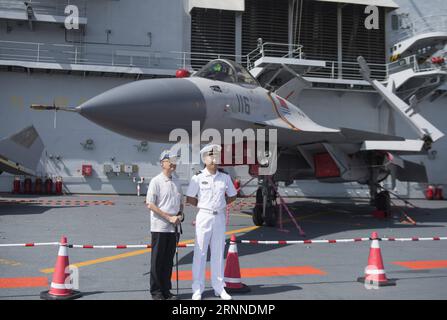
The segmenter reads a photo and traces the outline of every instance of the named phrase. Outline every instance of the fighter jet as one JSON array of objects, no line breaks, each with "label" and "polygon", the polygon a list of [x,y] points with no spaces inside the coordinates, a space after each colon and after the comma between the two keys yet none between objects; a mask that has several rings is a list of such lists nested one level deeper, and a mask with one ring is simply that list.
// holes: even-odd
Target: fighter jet
[{"label": "fighter jet", "polygon": [[[421,165],[404,160],[399,156],[425,154],[432,144],[444,135],[425,120],[420,139],[416,140],[347,128],[328,128],[315,123],[296,105],[287,100],[288,92],[305,81],[296,73],[287,84],[273,92],[265,88],[241,65],[232,61],[219,59],[211,61],[190,77],[142,80],[119,86],[94,97],[76,108],[60,108],[56,106],[32,105],[34,109],[73,111],[103,127],[120,134],[134,139],[168,143],[170,131],[178,127],[192,134],[192,121],[200,122],[202,130],[213,128],[222,133],[226,129],[277,129],[277,169],[272,177],[259,176],[259,163],[249,165],[249,173],[260,181],[256,195],[257,203],[253,209],[253,220],[256,225],[275,225],[277,215],[275,203],[276,197],[271,181],[292,184],[295,180],[314,179],[327,183],[356,182],[369,186],[372,199],[379,210],[387,211],[390,205],[390,197],[387,191],[379,192],[378,184],[390,175],[401,181],[427,181],[425,168]],[[381,85],[369,80],[390,104],[405,103]],[[409,122],[419,128],[420,115],[417,120],[407,116]],[[364,67],[364,76],[368,78],[368,69]]]}]

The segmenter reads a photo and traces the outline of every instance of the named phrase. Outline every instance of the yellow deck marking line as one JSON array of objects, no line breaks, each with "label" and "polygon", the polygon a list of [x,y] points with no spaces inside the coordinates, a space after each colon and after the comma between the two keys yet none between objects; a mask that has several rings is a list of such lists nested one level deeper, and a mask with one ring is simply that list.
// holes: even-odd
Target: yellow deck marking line
[{"label": "yellow deck marking line", "polygon": [[252,218],[252,216],[248,214],[230,214],[230,216],[234,216],[248,218]]},{"label": "yellow deck marking line", "polygon": [[13,260],[0,258],[0,265],[18,266],[22,265],[20,264],[22,263]]},{"label": "yellow deck marking line", "polygon": [[[151,249],[141,249],[143,250],[138,250],[121,254],[110,256],[105,257],[97,259],[71,264],[72,266],[81,267],[117,260],[144,254],[151,252]],[[257,226],[251,226],[253,227],[248,227],[235,230],[231,230],[225,233],[226,235],[237,234],[246,232],[254,230],[260,228]],[[45,269],[41,269],[40,272],[47,274],[54,272],[54,268],[49,268]],[[186,240],[179,243],[186,244],[194,243],[194,239],[189,239],[191,240]]]}]

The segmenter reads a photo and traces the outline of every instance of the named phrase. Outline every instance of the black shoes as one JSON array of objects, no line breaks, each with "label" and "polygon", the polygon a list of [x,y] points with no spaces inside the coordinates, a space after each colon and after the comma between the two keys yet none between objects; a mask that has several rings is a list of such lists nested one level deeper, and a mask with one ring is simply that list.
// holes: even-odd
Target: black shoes
[{"label": "black shoes", "polygon": [[166,292],[168,293],[163,294],[165,298],[165,300],[179,300],[179,297],[178,299],[177,295],[172,294],[171,292]]},{"label": "black shoes", "polygon": [[156,294],[152,295],[152,300],[166,300],[165,296],[161,294]]},{"label": "black shoes", "polygon": [[168,292],[162,294],[162,293],[153,294],[152,296],[152,300],[179,300],[179,298],[175,295],[168,291]]}]

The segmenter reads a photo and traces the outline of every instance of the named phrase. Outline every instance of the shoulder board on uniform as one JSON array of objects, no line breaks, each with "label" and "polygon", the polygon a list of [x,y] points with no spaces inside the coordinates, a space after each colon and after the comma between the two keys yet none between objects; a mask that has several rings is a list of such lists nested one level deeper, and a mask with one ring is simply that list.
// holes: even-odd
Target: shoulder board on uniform
[{"label": "shoulder board on uniform", "polygon": [[222,168],[218,168],[218,171],[224,174],[228,174],[226,175],[230,174],[228,173]]},{"label": "shoulder board on uniform", "polygon": [[198,175],[202,173],[202,171],[198,170],[200,171],[196,171],[195,175]]}]

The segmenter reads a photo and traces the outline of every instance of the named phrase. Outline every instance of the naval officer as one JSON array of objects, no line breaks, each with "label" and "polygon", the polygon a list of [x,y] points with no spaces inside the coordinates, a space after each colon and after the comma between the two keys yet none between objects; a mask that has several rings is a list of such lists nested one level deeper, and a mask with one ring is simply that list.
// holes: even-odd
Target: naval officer
[{"label": "naval officer", "polygon": [[151,180],[148,190],[146,199],[146,203],[151,212],[151,234],[152,246],[151,257],[150,290],[153,300],[177,300],[176,296],[170,292],[173,260],[176,249],[177,241],[176,226],[180,223],[183,209],[182,198],[182,191],[178,180],[174,175],[177,157],[168,151],[163,151],[160,157],[160,163],[162,172]]},{"label": "naval officer", "polygon": [[211,280],[215,295],[220,297],[225,300],[230,300],[233,298],[224,290],[224,257],[226,220],[225,214],[227,205],[236,199],[237,192],[229,175],[218,170],[217,159],[220,159],[221,149],[220,145],[207,145],[200,151],[201,157],[206,166],[204,169],[192,178],[186,194],[188,203],[199,208],[196,218],[196,229],[195,242],[192,271],[193,275],[193,282],[192,287],[193,293],[192,300],[201,300],[205,284],[205,270],[208,248],[210,245],[211,253]]}]

